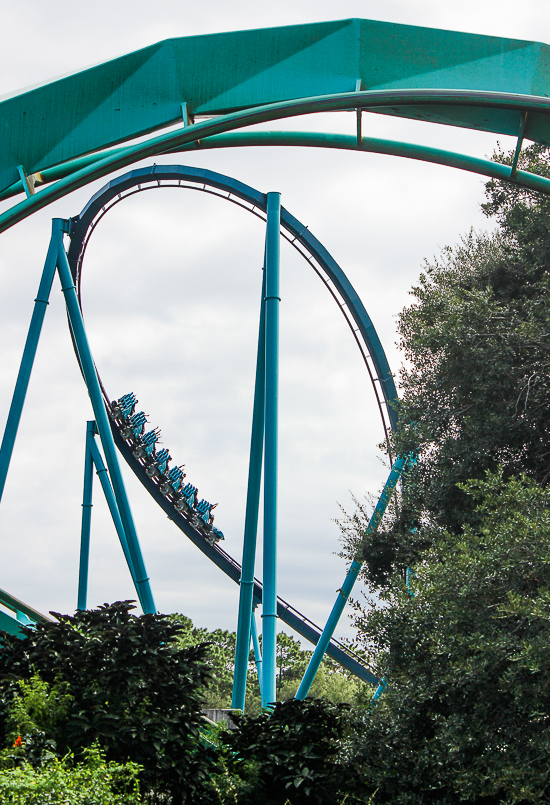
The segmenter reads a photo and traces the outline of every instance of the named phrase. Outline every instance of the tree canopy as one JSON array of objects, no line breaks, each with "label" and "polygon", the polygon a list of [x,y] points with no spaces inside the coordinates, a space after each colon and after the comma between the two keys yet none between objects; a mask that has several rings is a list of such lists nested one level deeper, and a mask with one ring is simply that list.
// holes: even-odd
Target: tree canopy
[{"label": "tree canopy", "polygon": [[356,623],[363,641],[375,649],[379,672],[389,683],[380,702],[365,719],[356,761],[366,769],[370,792],[377,791],[375,803],[502,803],[547,802],[550,783],[550,606],[550,491],[527,479],[504,481],[501,475],[490,475],[486,480],[463,485],[462,492],[478,503],[479,527],[466,526],[459,539],[447,533],[422,556],[408,587],[395,585],[385,592],[386,606],[357,613]]},{"label": "tree canopy", "polygon": [[[459,484],[471,479],[482,479],[487,471],[496,472],[500,466],[506,479],[523,473],[545,487],[550,477],[550,200],[544,196],[492,180],[487,185],[487,203],[483,205],[485,213],[497,222],[493,233],[470,232],[457,247],[446,247],[437,259],[426,263],[417,285],[411,291],[414,299],[398,318],[398,331],[405,364],[400,377],[399,425],[393,437],[393,454],[412,453],[416,458],[407,472],[399,506],[389,513],[383,528],[363,544],[367,581],[376,587],[384,584],[395,570],[402,576],[442,528],[459,535],[465,524],[476,524],[476,506]],[[523,152],[519,165],[550,176],[550,159],[546,150],[534,145]],[[496,159],[510,162],[512,156],[497,152]],[[352,522],[350,533],[358,533]]]},{"label": "tree canopy", "polygon": [[[355,603],[359,645],[370,652],[379,674],[388,684],[383,696],[365,715],[362,730],[356,731],[355,757],[365,770],[365,784],[374,802],[413,805],[428,803],[547,803],[550,793],[550,652],[550,462],[550,200],[508,184],[489,181],[484,211],[496,220],[493,233],[470,232],[457,247],[444,249],[440,258],[427,265],[412,293],[415,300],[400,314],[399,331],[406,364],[401,374],[402,396],[393,450],[414,455],[398,496],[377,535],[367,534],[369,507],[365,504],[342,522],[345,553],[365,558],[363,578],[377,599]],[[520,165],[550,175],[549,152],[534,146],[522,153]],[[495,158],[510,163],[511,156],[499,152]]]}]

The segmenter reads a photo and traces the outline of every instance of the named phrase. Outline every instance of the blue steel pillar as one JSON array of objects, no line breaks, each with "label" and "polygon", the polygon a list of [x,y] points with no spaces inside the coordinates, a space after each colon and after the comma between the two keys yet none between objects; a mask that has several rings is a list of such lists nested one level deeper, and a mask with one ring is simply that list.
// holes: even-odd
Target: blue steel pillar
[{"label": "blue steel pillar", "polygon": [[[263,452],[265,393],[265,266],[262,282],[262,290],[253,413],[247,495],[239,602],[239,606],[232,699],[232,708],[244,711],[250,645],[251,623],[255,630],[255,623],[252,610],[255,560]],[[260,672],[261,660],[259,666],[257,661],[258,674]]]},{"label": "blue steel pillar", "polygon": [[[362,562],[354,559],[347,574],[321,636],[317,644],[295,697],[297,699],[304,699],[308,693],[339,620],[352,589],[361,569]],[[404,468],[409,458],[400,456],[395,462],[389,476],[367,528],[367,533],[373,533],[378,527]]]},{"label": "blue steel pillar", "polygon": [[280,193],[267,193],[266,271],[265,320],[266,335],[265,404],[264,506],[263,580],[262,635],[262,707],[276,701],[276,682],[277,594],[276,584],[277,576],[277,485],[278,455],[278,382],[279,320],[280,204]]},{"label": "blue steel pillar", "polygon": [[60,219],[53,219],[59,221],[58,252],[58,270],[65,299],[67,311],[96,421],[117,504],[124,529],[136,577],[135,581],[141,606],[144,613],[154,613],[156,610],[139,543],[117,456],[116,450],[95,367],[91,353],[75,288],[63,242],[62,234],[68,227],[68,223]]},{"label": "blue steel pillar", "polygon": [[[136,576],[118,507],[109,478],[107,469],[105,465],[98,447],[94,438],[90,443],[90,450],[92,459],[105,496],[112,519],[134,584],[139,596],[139,590],[136,580]],[[97,426],[93,434],[97,433]]]},{"label": "blue steel pillar", "polygon": [[60,220],[55,218],[52,224],[52,234],[29,328],[4,434],[0,451],[0,501],[2,496],[20,420],[43,323],[56,268]]},{"label": "blue steel pillar", "polygon": [[85,610],[87,606],[87,592],[89,557],[93,485],[93,463],[90,446],[90,442],[94,439],[95,427],[95,421],[87,421],[85,452],[84,483],[83,493],[81,538],[77,603],[77,610]]},{"label": "blue steel pillar", "polygon": [[262,697],[262,656],[258,638],[255,614],[255,607],[254,607],[251,614],[251,633],[254,656],[260,690],[260,694]]},{"label": "blue steel pillar", "polygon": [[117,534],[137,592],[139,597],[139,591],[136,581],[136,577],[119,511],[109,478],[107,469],[95,440],[95,436],[98,432],[96,422],[92,420],[87,423],[86,448],[81,543],[79,575],[78,600],[77,609],[86,609],[87,599],[88,567],[91,524],[93,473],[94,465],[102,487]]}]

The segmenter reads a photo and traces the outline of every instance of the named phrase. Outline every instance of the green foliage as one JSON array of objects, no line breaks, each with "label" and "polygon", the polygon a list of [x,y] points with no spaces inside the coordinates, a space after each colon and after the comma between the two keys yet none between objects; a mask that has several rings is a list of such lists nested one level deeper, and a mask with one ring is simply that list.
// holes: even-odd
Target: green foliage
[{"label": "green foliage", "polygon": [[[30,680],[18,680],[18,689],[7,712],[5,721],[7,729],[6,738],[9,749],[4,752],[3,758],[22,759],[36,767],[57,756],[59,747],[67,747],[66,728],[70,709],[71,697],[69,693],[61,693],[56,685],[51,686],[35,673]],[[68,686],[63,685],[65,692]]]},{"label": "green foliage", "polygon": [[377,650],[379,672],[390,684],[379,705],[365,718],[355,760],[369,770],[369,791],[377,791],[375,802],[413,805],[430,802],[530,803],[547,802],[550,783],[550,650],[550,491],[525,478],[504,482],[501,473],[464,485],[463,492],[477,502],[478,528],[466,526],[460,538],[447,533],[416,568],[411,591],[398,587],[386,592],[387,606],[358,614],[357,623],[365,642]]},{"label": "green foliage", "polygon": [[470,234],[457,249],[445,251],[442,260],[428,267],[414,291],[418,301],[403,312],[400,319],[402,346],[413,368],[402,373],[403,401],[400,411],[401,427],[396,440],[396,449],[413,448],[419,457],[409,476],[407,505],[419,519],[426,515],[432,522],[458,533],[474,512],[470,501],[457,484],[503,466],[508,477],[523,472],[544,483],[548,476],[546,432],[550,423],[550,383],[548,374],[550,306],[550,276],[545,265],[528,263],[511,232],[500,231],[492,236]]},{"label": "green foliage", "polygon": [[[235,642],[235,633],[197,629],[184,616],[132,616],[130,602],[121,602],[90,612],[78,612],[74,617],[57,615],[58,621],[27,630],[24,641],[6,635],[0,658],[0,725],[6,747],[0,756],[5,772],[2,784],[28,798],[35,789],[45,803],[56,786],[71,803],[71,785],[80,786],[85,793],[96,784],[98,803],[111,802],[110,776],[102,789],[94,776],[98,768],[123,771],[126,760],[139,764],[141,789],[147,802],[170,803],[235,802],[253,802],[264,786],[261,758],[254,759],[254,749],[248,760],[238,761],[239,774],[234,774],[235,758],[220,738],[221,729],[205,729],[200,713],[204,693],[210,706],[230,706]],[[290,739],[290,748],[307,736],[312,745],[301,753],[294,777],[298,781],[306,759],[311,767],[299,796],[316,782],[315,760],[327,754],[331,736],[337,735],[346,708],[324,710],[320,702],[308,709],[309,704],[299,704],[299,733]],[[294,638],[281,633],[278,651],[278,696],[293,696],[311,655]],[[312,689],[333,697],[337,701],[353,698],[364,685],[343,672],[329,659],[323,664]],[[280,714],[266,723],[266,715],[259,718],[266,735],[289,731],[290,714],[282,728]],[[319,749],[314,747],[315,729],[324,727]],[[90,764],[100,751],[104,753],[92,772]],[[249,686],[257,686],[256,672],[251,670]],[[204,687],[213,675],[213,693]],[[259,696],[252,703],[260,713]],[[137,772],[127,779],[137,781]]]},{"label": "green foliage", "polygon": [[[465,524],[477,525],[475,505],[460,485],[470,479],[481,479],[501,466],[506,479],[524,473],[544,486],[550,477],[550,207],[550,198],[492,180],[487,186],[486,214],[495,217],[498,226],[492,234],[470,233],[457,247],[444,249],[439,259],[427,264],[412,292],[415,299],[400,315],[398,324],[406,365],[401,374],[402,399],[399,406],[399,426],[393,438],[394,453],[413,453],[418,458],[405,474],[402,498],[386,518],[378,534],[365,536],[368,512],[364,509],[344,522],[348,557],[358,548],[366,562],[364,578],[374,588],[389,584],[394,573],[400,577],[445,530],[459,536]],[[523,152],[519,166],[550,176],[549,151],[534,145]],[[511,156],[498,152],[497,160],[510,163]]]},{"label": "green foliage", "polygon": [[[203,644],[207,646],[205,657],[210,679],[207,688],[204,692],[204,707],[214,709],[219,708],[223,709],[231,707],[234,662],[236,642],[236,633],[220,629],[210,631],[201,627],[195,627],[190,619],[182,615],[171,616],[181,627],[177,642],[183,647],[189,647]],[[247,679],[247,705],[259,712],[260,706],[260,695],[253,655],[251,651],[249,659],[249,671]]]},{"label": "green foliage", "polygon": [[288,802],[292,805],[333,805],[345,799],[349,804],[358,801],[353,795],[361,791],[360,770],[348,761],[346,749],[352,727],[349,705],[324,702],[316,699],[292,700],[277,704],[270,714],[264,713],[257,717],[244,716],[237,717],[238,729],[227,734],[225,742],[234,753],[235,772],[248,782],[248,788],[241,789],[240,797],[236,801],[245,805],[284,805]]},{"label": "green foliage", "polygon": [[[486,213],[497,218],[493,235],[471,233],[457,248],[446,248],[439,260],[427,265],[414,292],[415,301],[401,313],[399,328],[408,367],[402,372],[402,396],[394,452],[412,452],[417,459],[404,476],[402,494],[394,500],[377,536],[365,534],[371,507],[364,505],[342,521],[345,556],[360,555],[367,561],[363,578],[379,598],[365,607],[355,603],[360,644],[375,657],[378,674],[389,682],[379,703],[365,712],[362,727],[353,731],[350,753],[365,772],[366,789],[375,802],[402,805],[477,803],[481,805],[547,803],[550,786],[550,513],[550,200],[508,184],[488,183]],[[519,166],[550,176],[549,152],[533,146],[523,152]],[[499,153],[495,158],[509,164],[512,156]]]},{"label": "green foliage", "polygon": [[[178,647],[180,627],[173,619],[159,615],[133,616],[131,602],[119,602],[93,611],[77,612],[76,616],[56,615],[59,622],[40,624],[34,629],[25,629],[25,640],[4,634],[0,662],[0,732],[7,741],[13,736],[14,720],[27,730],[29,745],[43,736],[52,752],[60,758],[73,751],[78,758],[83,750],[98,741],[108,760],[123,763],[129,758],[144,768],[141,777],[143,790],[171,796],[174,803],[199,801],[210,772],[215,768],[215,755],[200,743],[202,692],[209,676],[204,661],[206,646]],[[34,761],[38,763],[45,746],[40,746]]]},{"label": "green foliage", "polygon": [[14,768],[0,768],[0,801],[6,805],[96,805],[136,805],[141,802],[138,782],[139,766],[130,762],[123,764],[106,761],[104,754],[95,744],[83,752],[84,761],[76,765],[71,755],[62,759],[52,758],[39,768],[35,768],[26,760]]},{"label": "green foliage", "polygon": [[[205,643],[208,647],[205,658],[211,678],[205,693],[205,708],[231,708],[233,673],[236,639],[236,633],[219,629],[211,631],[193,625],[190,619],[181,615],[171,615],[173,619],[182,627],[178,640],[181,646],[190,646]],[[323,660],[309,694],[314,698],[324,698],[334,702],[362,702],[371,689],[328,657]],[[278,701],[286,701],[294,696],[313,652],[303,649],[298,640],[280,631],[277,640],[277,667],[276,692]],[[246,714],[259,714],[261,710],[260,694],[253,652],[250,652],[247,682],[246,701]]]},{"label": "green foliage", "polygon": [[60,726],[66,722],[71,700],[70,694],[60,692],[56,686],[50,686],[35,673],[29,681],[21,680],[17,683],[20,689],[14,700],[8,720],[12,728],[12,736],[15,740],[17,735],[31,736],[38,733],[43,732],[53,736],[58,730]]}]

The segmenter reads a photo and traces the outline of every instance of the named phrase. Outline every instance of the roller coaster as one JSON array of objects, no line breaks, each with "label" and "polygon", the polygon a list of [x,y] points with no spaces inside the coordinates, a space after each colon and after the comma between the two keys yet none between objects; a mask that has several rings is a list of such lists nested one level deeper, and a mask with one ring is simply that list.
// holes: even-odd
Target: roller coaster
[{"label": "roller coaster", "polygon": [[[86,607],[93,466],[97,471],[143,611],[155,612],[155,605],[118,459],[120,454],[168,517],[203,553],[240,586],[233,706],[243,710],[251,638],[258,653],[254,609],[262,604],[263,637],[260,688],[264,706],[275,700],[277,619],[281,620],[316,646],[296,697],[306,697],[325,652],[363,680],[378,682],[372,671],[333,635],[362,565],[359,557],[352,562],[325,627],[320,628],[277,595],[278,354],[280,237],[286,238],[316,272],[345,317],[371,379],[386,436],[396,424],[396,388],[381,344],[364,306],[341,268],[314,236],[281,205],[279,193],[262,193],[226,176],[202,169],[166,164],[132,170],[109,181],[75,218],[53,220],[50,242],[0,451],[0,491],[2,495],[54,274],[59,274],[75,351],[96,418],[87,427],[78,606]],[[335,148],[389,154],[445,165],[514,183],[518,186],[550,195],[549,179],[519,169],[524,140],[550,145],[550,48],[542,44],[361,20],[343,21],[169,40],[16,95],[0,103],[0,202],[23,193],[25,198],[0,214],[0,233],[76,189],[149,157],[216,148],[275,145]],[[214,525],[214,505],[199,492],[166,447],[159,449],[159,427],[149,427],[133,390],[112,401],[98,375],[84,327],[81,279],[87,245],[101,219],[115,206],[136,193],[167,187],[216,194],[263,220],[266,234],[242,565],[222,549],[223,532]],[[515,154],[511,165],[418,145],[363,136],[363,118],[369,114],[381,114],[516,136]],[[256,124],[328,111],[355,111],[356,129],[353,135],[243,130]],[[0,626],[16,634],[20,623],[38,622],[44,616],[6,592],[0,591],[0,601],[16,618],[0,612]],[[376,530],[410,457],[397,455],[368,527]],[[264,487],[263,570],[261,582],[254,575],[261,479]]]},{"label": "roller coaster", "polygon": [[[101,382],[104,402],[110,414],[112,431],[116,446],[143,485],[166,514],[199,549],[233,580],[240,583],[242,567],[218,545],[224,534],[213,525],[212,505],[206,500],[198,501],[196,487],[186,481],[181,467],[169,468],[169,452],[166,447],[156,451],[155,447],[160,435],[158,428],[146,431],[146,415],[135,411],[137,400],[132,392],[113,402]],[[211,194],[237,205],[266,223],[267,200],[264,194],[231,178],[207,170],[177,165],[157,165],[135,170],[116,178],[95,194],[80,214],[70,221],[70,244],[67,255],[82,309],[82,281],[85,253],[92,234],[103,217],[116,205],[137,193],[158,189],[182,189]],[[305,225],[281,207],[281,234],[304,258],[324,284],[346,321],[362,356],[377,401],[386,437],[396,414],[389,403],[396,398],[395,386],[389,366],[373,325],[361,301],[341,268]],[[277,616],[311,643],[317,643],[322,630],[278,595]],[[333,639],[327,650],[328,654],[361,679],[373,683],[377,678],[347,646]],[[262,603],[262,583],[254,578],[253,606]],[[84,559],[79,607],[85,608],[86,557]]]}]

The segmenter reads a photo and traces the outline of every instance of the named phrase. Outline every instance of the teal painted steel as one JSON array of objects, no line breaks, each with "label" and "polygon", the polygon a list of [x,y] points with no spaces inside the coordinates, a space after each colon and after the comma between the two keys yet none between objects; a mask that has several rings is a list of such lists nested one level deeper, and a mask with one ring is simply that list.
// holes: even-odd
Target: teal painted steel
[{"label": "teal painted steel", "polygon": [[[137,592],[139,594],[136,573],[134,569],[133,563],[116,499],[110,481],[108,472],[96,442],[94,438],[90,442],[90,451],[93,462],[115,527],[131,577]],[[98,433],[96,425],[95,433]]]},{"label": "teal painted steel", "polygon": [[13,596],[4,590],[0,589],[0,602],[1,604],[15,613],[22,613],[31,621],[37,623],[49,622],[51,619]]},{"label": "teal painted steel", "polygon": [[[71,220],[71,243],[68,254],[70,267],[79,288],[84,244],[101,215],[104,206],[128,190],[155,181],[155,188],[163,180],[192,182],[200,187],[204,184],[224,191],[266,212],[267,208],[266,195],[230,177],[204,169],[179,165],[157,165],[150,167],[135,169],[110,181],[91,198],[78,217]],[[370,318],[361,300],[341,268],[330,254],[307,228],[283,207],[281,207],[281,226],[294,243],[299,245],[318,263],[322,270],[338,290],[355,324],[351,329],[360,331],[373,362],[386,405],[389,421],[395,424],[396,411],[394,403],[397,397],[393,376],[380,341]]]},{"label": "teal painted steel", "polygon": [[[318,112],[356,109],[359,121],[354,149],[419,158],[509,180],[548,194],[548,180],[515,170],[523,138],[550,144],[550,103],[548,99],[550,50],[546,45],[360,20],[346,21],[170,40],[0,102],[0,186],[9,194],[20,187],[30,197],[0,217],[0,232],[65,194],[140,158],[176,149],[195,148],[201,139],[211,147],[257,143],[315,145],[350,147],[342,141],[321,142],[322,135],[279,134],[223,135],[230,131],[262,122]],[[518,144],[512,168],[434,149],[362,138],[359,119],[362,110],[518,136]],[[0,496],[4,484],[26,390],[31,365],[21,369],[12,407],[16,420],[8,420],[0,460]],[[106,154],[86,154],[160,129],[180,119],[183,108],[185,133],[168,134]],[[140,551],[125,493],[119,501],[129,540],[130,567]],[[42,184],[41,170],[64,175],[53,187],[32,196],[34,187]],[[215,120],[186,126],[196,115],[219,115]],[[140,600],[150,592],[147,578],[140,579]],[[80,160],[77,171],[67,175],[65,161]],[[264,593],[274,624],[274,612],[268,584]],[[106,423],[100,422],[101,437],[108,441]],[[59,248],[60,274],[67,255]],[[143,608],[154,606],[152,596]],[[98,397],[92,381],[91,397]],[[23,398],[15,399],[23,387]],[[146,572],[140,565],[138,577]],[[69,285],[63,291],[71,297]]]},{"label": "teal painted steel", "polygon": [[38,344],[56,268],[57,254],[57,245],[55,229],[55,221],[52,227],[52,235],[33,311],[19,371],[0,449],[0,501],[2,497],[25,400]]},{"label": "teal painted steel", "polygon": [[387,685],[385,678],[383,678],[378,686],[375,691],[371,699],[371,704],[375,704],[379,700]]},{"label": "teal painted steel", "polygon": [[21,628],[22,624],[15,618],[0,610],[0,629],[12,635],[17,636],[22,638]]},{"label": "teal painted steel", "polygon": [[[71,220],[71,243],[68,254],[72,274],[78,289],[80,285],[83,267],[84,247],[106,208],[111,209],[113,200],[121,201],[138,186],[145,190],[147,186],[163,187],[162,181],[167,180],[172,188],[181,181],[193,185],[198,189],[217,189],[224,193],[220,197],[236,203],[240,200],[246,202],[245,208],[250,212],[254,207],[265,212],[267,208],[266,195],[232,178],[200,168],[177,165],[157,165],[152,167],[138,168],[112,180],[92,197],[79,215]],[[324,275],[338,288],[355,324],[350,326],[354,332],[359,330],[365,333],[365,343],[376,367],[387,366],[387,375],[379,374],[380,385],[385,389],[389,402],[397,397],[391,373],[381,346],[364,306],[340,267],[307,228],[283,208],[281,208],[281,229],[289,240],[299,246],[299,250],[311,266],[318,265]],[[153,482],[141,464],[135,460],[129,447],[113,423],[113,436],[117,447],[139,480],[167,515],[204,554],[238,584],[242,575],[240,565],[217,545],[210,545],[172,505]],[[322,630],[278,596],[277,603],[277,616],[285,623],[315,646]],[[331,641],[326,652],[344,667],[365,681],[377,684],[378,680],[359,660],[348,653],[338,641]],[[253,597],[255,605],[262,602],[262,584],[255,579]],[[378,343],[381,353],[375,352]]]},{"label": "teal painted steel", "polygon": [[89,559],[93,489],[93,461],[91,451],[91,442],[94,438],[96,427],[95,421],[87,421],[85,449],[84,479],[83,492],[81,537],[77,602],[77,610],[83,610],[87,609],[87,594]]},{"label": "teal painted steel", "polygon": [[239,603],[232,698],[232,708],[244,711],[245,704],[251,629],[255,630],[255,621],[253,612],[254,575],[263,453],[265,400],[265,267],[262,282],[255,386],[252,421],[249,466],[244,533],[241,576],[240,580]]},{"label": "teal painted steel", "polygon": [[[367,90],[432,90],[494,91],[535,96],[550,95],[550,49],[546,44],[357,19],[171,39],[6,98],[0,105],[0,190],[18,180],[17,166],[22,166],[28,176],[73,158],[181,122],[183,102],[189,115],[221,115],[246,109],[308,97],[354,92],[358,85]],[[395,104],[383,113],[505,133],[515,133],[496,111],[473,113],[460,107],[431,109]],[[550,137],[548,126],[539,131],[537,121],[529,122],[527,138]]]},{"label": "teal painted steel", "polygon": [[[295,698],[300,700],[306,698],[323,658],[330,640],[338,623],[345,606],[362,566],[362,561],[354,559],[347,574],[342,587],[338,592],[338,596],[298,689]],[[376,507],[372,515],[367,528],[367,533],[372,533],[378,528],[389,502],[409,458],[401,456],[395,461]]]},{"label": "teal painted steel", "polygon": [[278,375],[279,353],[279,308],[280,218],[281,214],[280,193],[270,191],[267,195],[267,210],[265,264],[265,421],[264,466],[263,576],[262,631],[262,707],[266,706],[276,701],[277,590],[277,513],[278,491]]},{"label": "teal painted steel", "polygon": [[255,613],[255,606],[252,611],[251,624],[251,635],[254,655],[257,674],[260,691],[260,697],[263,698],[262,693],[262,656],[258,636]]},{"label": "teal painted steel", "polygon": [[136,577],[135,581],[139,599],[144,613],[154,613],[156,610],[131,511],[117,456],[112,434],[95,367],[89,346],[77,297],[62,239],[63,226],[68,229],[68,222],[55,218],[58,222],[58,270],[66,303],[68,315],[80,363],[90,398],[113,487]]},{"label": "teal painted steel", "polygon": [[529,112],[529,132],[525,138],[543,142],[550,141],[550,99],[500,93],[426,89],[414,90],[362,92],[301,99],[273,104],[223,116],[188,126],[174,133],[163,134],[137,144],[127,146],[103,157],[96,163],[81,168],[71,175],[16,205],[0,216],[0,233],[68,193],[106,175],[114,170],[125,167],[141,159],[170,151],[195,142],[202,138],[243,128],[259,123],[301,115],[358,108],[380,113],[404,106],[408,108],[431,110],[435,119],[438,109],[455,109],[466,110],[463,117],[479,115],[484,121],[492,110],[498,119],[501,133],[517,134],[524,113]]},{"label": "teal painted steel", "polygon": [[[259,147],[263,146],[306,147],[339,149],[396,156],[450,167],[509,182],[546,194],[550,194],[550,179],[526,171],[516,170],[508,166],[485,159],[412,143],[381,138],[363,137],[359,147],[355,136],[330,133],[283,131],[245,131],[202,138],[198,141],[172,149],[167,153],[183,153],[190,151],[238,147]],[[65,178],[79,170],[95,164],[101,159],[122,153],[123,149],[119,148],[82,157],[43,172],[42,176],[45,184]],[[16,183],[0,193],[0,201],[24,192],[21,182]]]}]

